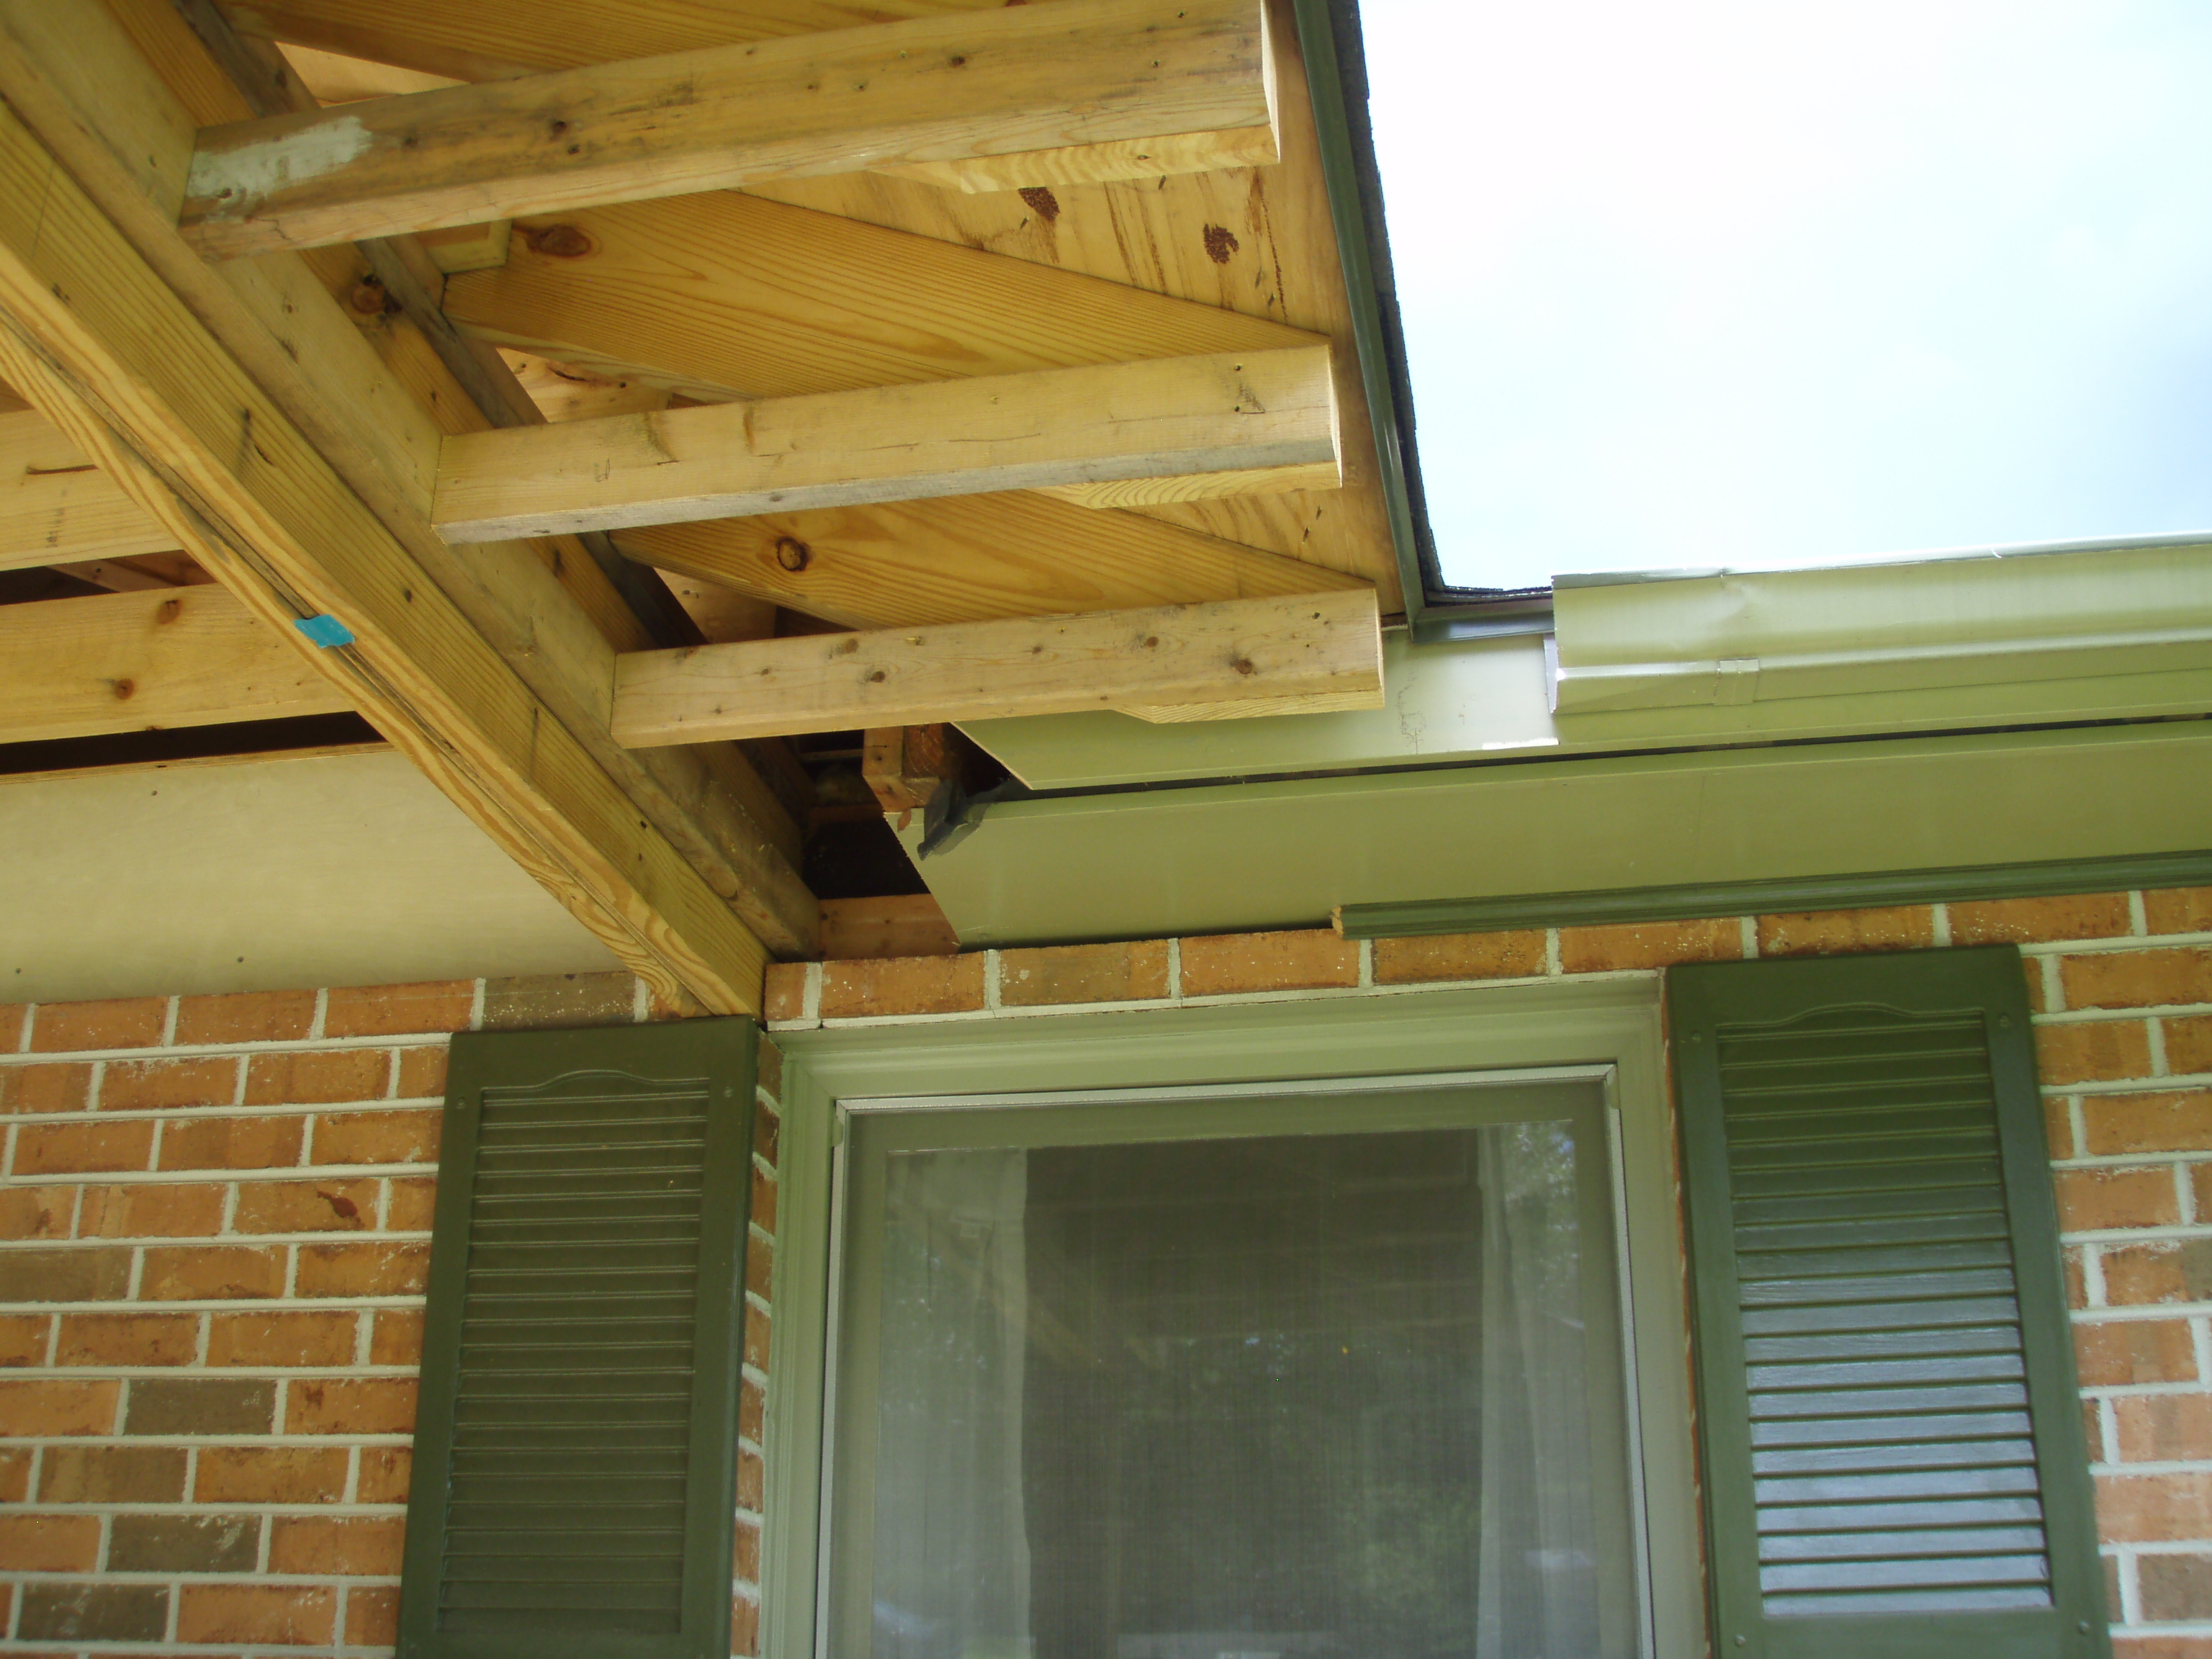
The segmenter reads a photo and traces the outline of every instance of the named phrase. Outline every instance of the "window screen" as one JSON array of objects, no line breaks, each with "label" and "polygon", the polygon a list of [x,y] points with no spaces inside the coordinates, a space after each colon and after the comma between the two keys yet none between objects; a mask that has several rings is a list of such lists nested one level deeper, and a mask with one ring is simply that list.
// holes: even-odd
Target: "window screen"
[{"label": "window screen", "polygon": [[851,1135],[830,1650],[884,1659],[1256,1659],[1260,1655],[1594,1659],[1636,1652],[1611,1186],[1601,1090],[1583,1084],[1317,1099],[865,1114]]}]

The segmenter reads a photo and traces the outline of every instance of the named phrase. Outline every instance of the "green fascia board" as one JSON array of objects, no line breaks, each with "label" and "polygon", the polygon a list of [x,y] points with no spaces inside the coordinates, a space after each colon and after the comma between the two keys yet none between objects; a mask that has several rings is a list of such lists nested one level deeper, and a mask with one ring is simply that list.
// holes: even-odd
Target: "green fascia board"
[{"label": "green fascia board", "polygon": [[[1338,907],[1600,891],[2197,852],[2212,822],[2212,723],[2190,722],[1579,759],[1064,796],[992,805],[966,838],[919,866],[965,945],[1026,945],[1325,925]],[[922,832],[918,818],[902,835],[911,853]]]},{"label": "green fascia board", "polygon": [[1343,937],[1355,939],[1470,933],[1542,926],[1621,923],[2075,894],[2212,884],[2212,849],[2191,852],[1814,877],[1345,907],[1337,919]]},{"label": "green fascia board", "polygon": [[966,722],[962,728],[1033,790],[1115,787],[1148,782],[1266,778],[1381,768],[1510,760],[1517,757],[1605,753],[2121,720],[2157,720],[2212,712],[2212,669],[2177,670],[1697,706],[1561,714],[1550,708],[1543,640],[1532,635],[1417,647],[1402,629],[1384,634],[1385,708],[1375,710],[1154,725],[1112,711]]}]

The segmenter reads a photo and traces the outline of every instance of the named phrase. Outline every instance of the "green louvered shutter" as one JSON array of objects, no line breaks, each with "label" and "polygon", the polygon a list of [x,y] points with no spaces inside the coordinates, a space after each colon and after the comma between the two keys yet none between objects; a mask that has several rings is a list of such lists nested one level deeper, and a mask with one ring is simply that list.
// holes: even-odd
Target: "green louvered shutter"
[{"label": "green louvered shutter", "polygon": [[1690,966],[1669,973],[1668,996],[1686,1159],[1716,1654],[1755,1659],[2103,1659],[2110,1649],[2021,957],[2011,947]]},{"label": "green louvered shutter", "polygon": [[729,1652],[743,1261],[749,1198],[756,1029],[746,1020],[712,1020],[572,1031],[460,1036],[453,1041],[444,1127],[402,1591],[399,1652],[406,1659],[720,1659]]}]

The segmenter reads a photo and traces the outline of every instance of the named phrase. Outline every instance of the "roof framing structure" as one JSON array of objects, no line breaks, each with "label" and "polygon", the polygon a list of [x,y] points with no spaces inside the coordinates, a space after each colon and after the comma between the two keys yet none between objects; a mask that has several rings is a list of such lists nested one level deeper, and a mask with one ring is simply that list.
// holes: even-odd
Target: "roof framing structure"
[{"label": "roof framing structure", "polygon": [[[57,570],[118,592],[0,605],[0,633],[56,671],[4,688],[0,740],[358,710],[675,1008],[757,1012],[765,962],[817,951],[823,909],[799,877],[800,825],[735,739],[1085,706],[1182,720],[1379,702],[1379,617],[1399,609],[1394,562],[1295,34],[1286,0],[1053,0],[1012,9],[928,0],[643,0],[612,9],[568,1],[0,0],[0,374],[30,406],[0,408],[0,570]],[[696,618],[785,616],[800,639],[714,635],[679,606],[654,568],[678,574]]]}]

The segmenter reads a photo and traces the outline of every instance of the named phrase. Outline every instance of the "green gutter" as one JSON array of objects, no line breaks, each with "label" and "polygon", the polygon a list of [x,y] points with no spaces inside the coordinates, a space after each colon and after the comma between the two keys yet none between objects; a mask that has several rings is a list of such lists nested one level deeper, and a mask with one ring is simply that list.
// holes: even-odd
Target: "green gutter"
[{"label": "green gutter", "polygon": [[1553,926],[1613,924],[1870,908],[1900,904],[2056,896],[2212,884],[2212,850],[1827,876],[1448,900],[1345,905],[1337,913],[1338,930],[1348,939],[1488,932]]}]

